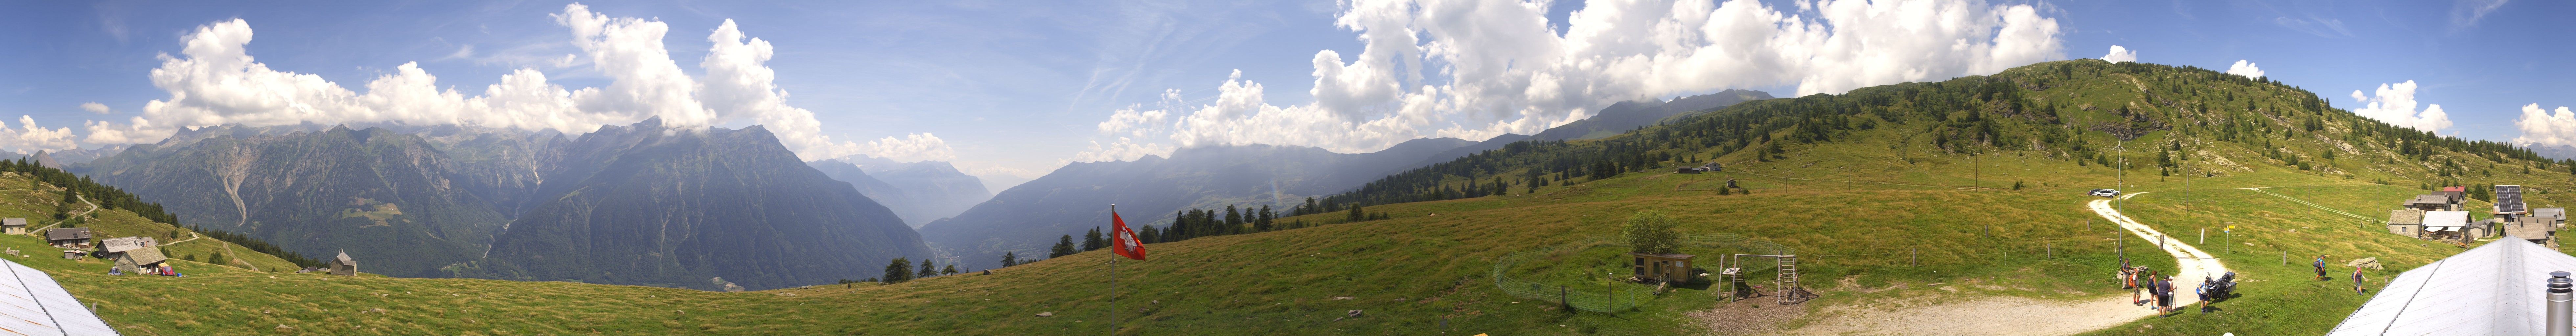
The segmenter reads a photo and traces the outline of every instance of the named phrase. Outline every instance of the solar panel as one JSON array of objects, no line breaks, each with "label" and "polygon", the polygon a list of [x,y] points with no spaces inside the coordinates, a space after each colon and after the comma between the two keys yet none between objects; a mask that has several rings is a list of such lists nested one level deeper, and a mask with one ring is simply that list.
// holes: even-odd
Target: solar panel
[{"label": "solar panel", "polygon": [[2526,213],[2528,210],[2522,198],[2522,188],[2517,185],[2499,185],[2494,186],[2496,210],[2497,213]]}]

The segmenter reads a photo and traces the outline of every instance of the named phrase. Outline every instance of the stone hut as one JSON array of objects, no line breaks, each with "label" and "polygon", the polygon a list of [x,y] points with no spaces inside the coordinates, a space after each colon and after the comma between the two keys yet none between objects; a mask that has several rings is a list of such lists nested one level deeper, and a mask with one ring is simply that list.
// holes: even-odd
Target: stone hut
[{"label": "stone hut", "polygon": [[0,220],[0,233],[15,235],[22,235],[27,234],[28,225],[26,218],[6,218]]},{"label": "stone hut", "polygon": [[128,237],[110,238],[101,241],[102,257],[113,261],[112,269],[125,273],[140,273],[147,269],[156,268],[169,259],[161,251],[153,238],[145,236]]},{"label": "stone hut", "polygon": [[345,253],[345,250],[341,250],[336,257],[326,263],[326,268],[330,274],[348,276],[356,274],[357,263],[351,257]]},{"label": "stone hut", "polygon": [[2392,210],[2389,220],[2385,224],[2389,233],[2419,238],[2423,236],[2423,224],[2426,210],[2404,209],[2402,210]]}]

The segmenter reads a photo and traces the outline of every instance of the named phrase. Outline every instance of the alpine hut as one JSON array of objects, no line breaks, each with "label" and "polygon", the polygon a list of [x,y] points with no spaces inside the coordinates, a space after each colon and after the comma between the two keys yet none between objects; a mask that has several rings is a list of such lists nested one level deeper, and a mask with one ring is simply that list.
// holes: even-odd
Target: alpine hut
[{"label": "alpine hut", "polygon": [[113,261],[112,269],[124,273],[140,273],[147,269],[155,269],[169,259],[161,252],[153,238],[144,236],[134,237],[121,237],[102,240],[100,244],[103,252],[102,256]]},{"label": "alpine hut", "polygon": [[89,228],[57,228],[48,229],[45,233],[49,245],[60,248],[88,248],[91,244],[92,235]]},{"label": "alpine hut", "polygon": [[350,256],[346,254],[345,250],[341,250],[336,257],[326,263],[326,267],[330,274],[339,275],[355,275],[357,264]]}]

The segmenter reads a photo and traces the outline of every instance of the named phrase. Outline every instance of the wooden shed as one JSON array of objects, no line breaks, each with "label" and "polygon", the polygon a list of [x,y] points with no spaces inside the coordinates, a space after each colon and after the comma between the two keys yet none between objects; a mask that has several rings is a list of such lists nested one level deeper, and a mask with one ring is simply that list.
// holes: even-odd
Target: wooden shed
[{"label": "wooden shed", "polygon": [[6,218],[0,220],[0,233],[15,235],[22,235],[27,234],[28,224],[26,218]]},{"label": "wooden shed", "polygon": [[1685,254],[1660,254],[1630,253],[1634,277],[1642,281],[1659,281],[1683,283],[1689,282],[1695,276],[1691,272],[1693,255]]},{"label": "wooden shed", "polygon": [[326,262],[326,268],[330,274],[337,275],[355,275],[357,263],[342,249],[335,258]]}]

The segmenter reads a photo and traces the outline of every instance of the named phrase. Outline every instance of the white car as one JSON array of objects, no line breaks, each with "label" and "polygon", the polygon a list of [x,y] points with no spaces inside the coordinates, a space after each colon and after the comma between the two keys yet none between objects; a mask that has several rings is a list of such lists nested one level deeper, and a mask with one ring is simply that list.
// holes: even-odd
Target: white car
[{"label": "white car", "polygon": [[2113,189],[2095,189],[2087,194],[2094,196],[2109,197],[2115,197],[2119,195],[2120,191]]}]

